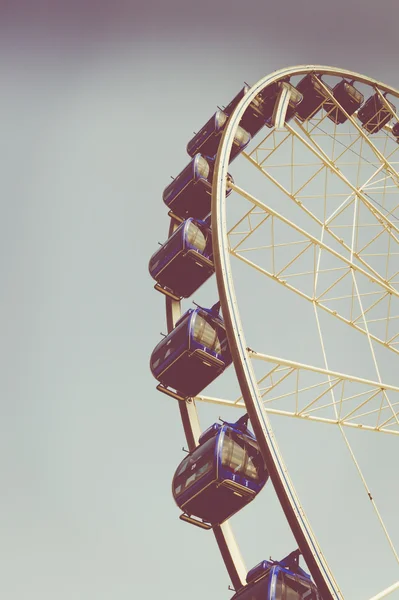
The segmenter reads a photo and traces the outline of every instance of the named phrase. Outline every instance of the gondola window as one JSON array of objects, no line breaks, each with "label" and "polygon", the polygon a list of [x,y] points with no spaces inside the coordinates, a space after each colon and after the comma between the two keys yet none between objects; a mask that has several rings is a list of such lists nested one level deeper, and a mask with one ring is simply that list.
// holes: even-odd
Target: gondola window
[{"label": "gondola window", "polygon": [[195,341],[199,343],[212,350],[218,354],[221,354],[221,347],[219,339],[217,334],[217,330],[208,323],[201,315],[197,314],[195,319],[193,337]]}]

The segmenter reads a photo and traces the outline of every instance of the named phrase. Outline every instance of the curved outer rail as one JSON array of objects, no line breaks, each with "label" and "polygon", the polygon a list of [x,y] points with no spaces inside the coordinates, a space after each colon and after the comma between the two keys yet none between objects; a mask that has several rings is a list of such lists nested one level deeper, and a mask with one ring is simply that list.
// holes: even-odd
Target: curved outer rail
[{"label": "curved outer rail", "polygon": [[[244,562],[238,545],[233,534],[230,524],[227,520],[221,525],[217,525],[212,528],[220,551],[227,570],[234,588],[237,590],[245,584],[246,570]],[[195,401],[190,398],[184,401],[178,401],[179,409],[182,422],[189,450],[191,451],[198,445],[198,441],[201,431]],[[167,330],[170,334],[181,314],[181,303],[166,296],[166,312]],[[169,231],[169,237],[173,233],[177,226],[175,221],[171,219]]]},{"label": "curved outer rail", "polygon": [[262,89],[284,77],[315,72],[321,74],[342,76],[377,87],[385,92],[398,96],[398,92],[391,87],[356,73],[335,68],[316,65],[303,65],[280,70],[259,80],[248,92],[233,111],[220,143],[216,160],[212,190],[212,230],[215,267],[220,300],[237,377],[250,419],[279,500],[291,529],[316,584],[324,600],[343,600],[342,594],[331,572],[319,546],[297,496],[281,454],[268,417],[263,409],[256,379],[248,352],[237,304],[229,257],[226,216],[226,182],[229,157],[237,127],[246,109],[255,97]]}]

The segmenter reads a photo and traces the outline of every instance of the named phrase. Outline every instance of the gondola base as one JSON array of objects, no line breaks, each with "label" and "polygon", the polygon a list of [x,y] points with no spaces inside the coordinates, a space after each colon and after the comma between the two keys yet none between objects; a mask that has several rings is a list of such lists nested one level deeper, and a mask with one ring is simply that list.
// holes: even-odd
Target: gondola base
[{"label": "gondola base", "polygon": [[184,521],[197,526],[203,529],[208,530],[212,529],[212,525],[208,523],[190,516],[186,513],[182,513],[179,518]]},{"label": "gondola base", "polygon": [[168,216],[172,219],[173,219],[179,223],[182,223],[185,219],[181,217],[178,216],[171,211],[173,210],[169,210],[168,212]]},{"label": "gondola base", "polygon": [[165,288],[158,284],[154,284],[154,289],[160,292],[171,299],[176,301],[180,301],[181,297],[174,294],[166,288]]},{"label": "gondola base", "polygon": [[171,397],[180,401],[184,401],[187,399],[183,396],[182,396],[176,392],[174,392],[161,384],[158,384],[156,387],[157,390]]}]

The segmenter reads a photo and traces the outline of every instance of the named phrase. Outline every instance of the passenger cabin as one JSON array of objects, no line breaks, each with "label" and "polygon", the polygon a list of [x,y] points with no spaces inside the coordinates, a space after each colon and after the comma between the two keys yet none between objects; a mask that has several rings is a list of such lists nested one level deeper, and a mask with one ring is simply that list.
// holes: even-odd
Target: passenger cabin
[{"label": "passenger cabin", "polygon": [[[308,120],[316,115],[328,98],[328,96],[320,83],[319,79],[313,73],[308,73],[296,86],[298,91],[302,94],[303,98],[297,109],[297,116],[302,121]],[[331,88],[323,82],[324,85],[332,92]]]},{"label": "passenger cabin", "polygon": [[157,389],[178,399],[192,397],[198,394],[224,371],[233,362],[228,345],[226,331],[224,323],[218,312],[221,303],[217,303],[213,308],[207,309],[202,308],[190,309],[178,320],[174,329],[157,345],[152,353],[150,363],[151,372],[159,382]]},{"label": "passenger cabin", "polygon": [[[228,117],[223,111],[218,110],[193,138],[187,143],[187,151],[190,156],[194,156],[197,152],[206,156],[215,157],[218,149],[222,134],[227,124]],[[245,130],[242,127],[238,126],[235,136],[230,156],[229,162],[232,162],[237,155],[244,150],[251,140],[251,135]]]},{"label": "passenger cabin", "polygon": [[214,272],[211,229],[206,222],[189,218],[178,226],[174,232],[158,251],[154,253],[149,262],[149,271],[151,276],[156,282],[155,289],[176,300],[190,297]]},{"label": "passenger cabin", "polygon": [[176,503],[183,511],[181,519],[206,529],[223,522],[253,500],[266,483],[268,476],[256,439],[247,427],[248,417],[244,416],[236,423],[214,424],[201,435],[198,447],[184,458],[178,467],[173,478],[172,491]]},{"label": "passenger cabin", "polygon": [[260,563],[249,572],[246,579],[247,585],[242,588],[235,594],[231,600],[321,600],[322,599],[315,585],[308,574],[299,566],[299,559],[300,553],[298,549],[279,562],[265,560]]},{"label": "passenger cabin", "polygon": [[[376,93],[368,99],[359,111],[357,115],[362,124],[363,128],[367,130],[370,133],[376,133],[382,129],[391,119],[393,115],[384,103],[378,93]],[[396,112],[396,107],[387,100],[388,105],[391,107],[393,112]]]},{"label": "passenger cabin", "polygon": [[[202,220],[211,213],[211,204],[212,182],[214,167],[214,160],[198,153],[194,157],[181,173],[166,187],[163,193],[163,201],[170,210],[170,214],[176,218],[182,221],[190,217]],[[228,180],[233,181],[232,175],[228,175]],[[230,194],[232,190],[227,190],[226,197]]]},{"label": "passenger cabin", "polygon": [[[350,116],[361,107],[364,101],[364,95],[350,83],[343,79],[338,83],[335,86],[332,91],[334,97],[341,106],[346,112]],[[347,121],[348,118],[342,110],[330,99],[326,101],[324,106],[329,118],[336,124],[341,124]]]},{"label": "passenger cabin", "polygon": [[[283,80],[272,84],[263,90],[255,97],[246,110],[239,124],[254,137],[265,124],[269,127],[273,127],[273,116],[277,101],[280,93]],[[297,105],[301,102],[302,96],[296,89],[296,88],[284,80],[284,82],[291,92],[289,104],[286,115],[285,121],[288,122],[295,114]],[[238,104],[250,89],[246,84],[223,111],[228,116],[230,116]]]}]

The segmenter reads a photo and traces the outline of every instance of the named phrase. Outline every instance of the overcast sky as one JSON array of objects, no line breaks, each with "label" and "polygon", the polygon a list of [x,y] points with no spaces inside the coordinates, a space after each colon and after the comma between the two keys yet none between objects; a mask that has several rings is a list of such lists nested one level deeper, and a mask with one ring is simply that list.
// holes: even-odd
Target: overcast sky
[{"label": "overcast sky", "polygon": [[[169,489],[174,471],[182,457],[183,433],[174,401],[158,394],[148,368],[149,355],[165,329],[162,297],[155,292],[147,271],[148,259],[166,235],[168,224],[161,191],[188,161],[184,149],[189,138],[213,113],[216,105],[226,104],[247,80],[251,83],[276,69],[293,64],[312,63],[334,65],[364,73],[399,88],[397,48],[398,5],[396,1],[276,2],[155,2],[109,1],[33,2],[0,4],[1,145],[0,294],[1,311],[0,458],[2,478],[0,521],[0,593],[9,600],[98,600],[142,598],[229,599],[228,578],[211,534],[181,523]],[[278,558],[291,551],[294,544],[269,485],[260,498],[232,520],[248,569],[265,557]],[[328,522],[333,502],[343,514],[345,509],[320,482],[343,465],[345,456],[328,451],[325,428],[299,426],[304,476],[298,467],[295,482],[312,510],[314,529]],[[368,527],[356,525],[356,505],[344,518],[344,533],[332,543],[329,552],[340,582],[352,600],[364,600],[399,577],[397,565],[390,563],[383,577],[370,575],[366,586],[359,579],[365,554],[354,577],[346,559],[339,560],[342,547],[354,558]],[[382,483],[395,483],[382,499],[398,539],[397,517],[394,510],[397,471],[386,469]],[[290,466],[299,448],[289,443],[295,430],[277,422]],[[386,456],[397,457],[397,438],[387,441],[370,474],[377,477]],[[219,408],[200,408],[203,429],[221,415]],[[197,296],[200,301],[213,303],[216,292],[214,280]],[[232,372],[216,388],[222,395],[235,389]],[[276,337],[274,348],[291,359],[285,337]],[[280,295],[268,298],[271,314],[281,312]],[[352,471],[348,468],[340,485],[351,486]],[[391,367],[390,383],[398,383],[395,367]],[[313,465],[315,443],[321,458]],[[296,312],[286,316],[296,328]],[[319,535],[328,545],[329,529]],[[368,442],[358,441],[366,453]]]}]

